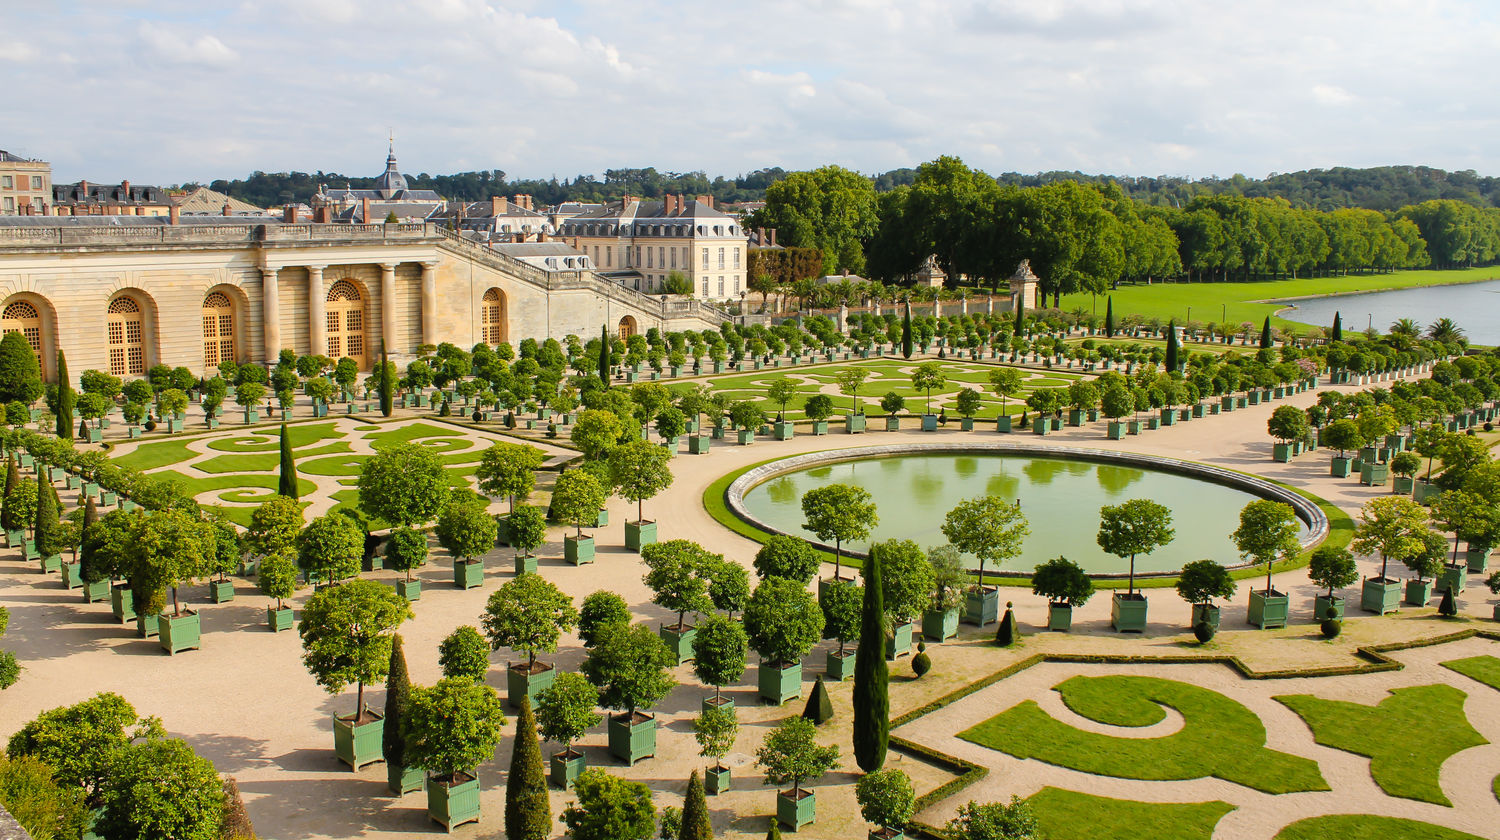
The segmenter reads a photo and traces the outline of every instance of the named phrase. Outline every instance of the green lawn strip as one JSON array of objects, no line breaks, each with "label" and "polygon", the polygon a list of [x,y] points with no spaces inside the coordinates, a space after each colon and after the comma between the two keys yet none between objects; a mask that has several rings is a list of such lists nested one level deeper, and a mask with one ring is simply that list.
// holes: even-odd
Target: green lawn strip
[{"label": "green lawn strip", "polygon": [[[279,426],[258,427],[254,432],[244,432],[214,439],[207,444],[209,448],[218,451],[236,453],[275,452],[279,450]],[[332,422],[288,424],[288,440],[294,450],[327,439],[339,438],[343,435]]]},{"label": "green lawn strip", "polygon": [[[1201,322],[1259,323],[1287,304],[1251,302],[1261,300],[1283,300],[1291,298],[1484,281],[1498,276],[1495,267],[1473,269],[1405,271],[1382,274],[1253,282],[1167,283],[1122,286],[1110,292],[1117,324],[1125,315],[1134,314],[1149,318],[1187,320],[1189,305],[1193,308],[1194,320]],[[1104,316],[1106,295],[1075,294],[1063,296],[1061,309],[1068,312],[1080,307]],[[1307,326],[1272,316],[1272,324],[1305,330]]]},{"label": "green lawn strip", "polygon": [[460,437],[464,434],[461,430],[432,425],[427,423],[419,422],[385,432],[367,435],[366,438],[376,450],[425,438],[437,438]]},{"label": "green lawn strip", "polygon": [[[266,452],[264,453],[218,455],[192,465],[195,469],[211,473],[257,472],[279,469],[279,452]],[[304,458],[351,452],[352,450],[348,442],[340,440],[329,444],[301,452],[294,452],[294,458],[299,461]]]},{"label": "green lawn strip", "polygon": [[120,466],[146,471],[187,460],[197,454],[188,448],[188,440],[169,440],[140,445],[129,453],[111,458],[114,463]]},{"label": "green lawn strip", "polygon": [[1375,782],[1390,796],[1451,806],[1439,783],[1440,766],[1451,756],[1463,750],[1488,743],[1467,721],[1463,709],[1466,693],[1452,686],[1436,684],[1395,689],[1376,706],[1319,698],[1312,695],[1286,695],[1273,698],[1295,711],[1308,725],[1319,744],[1370,758],[1370,772]]},{"label": "green lawn strip", "polygon": [[[274,491],[279,486],[279,476],[262,474],[258,475],[220,475],[203,478],[190,477],[174,470],[156,474],[160,476],[168,476],[181,480],[188,494],[197,495],[206,492],[238,488],[255,487],[266,488]],[[316,484],[310,480],[299,478],[298,486],[300,496],[310,496],[316,492]]]},{"label": "green lawn strip", "polygon": [[332,476],[353,476],[358,475],[361,465],[368,455],[351,455],[333,456],[298,462],[297,466],[299,473],[311,475]]},{"label": "green lawn strip", "polygon": [[1107,798],[1048,786],[1027,799],[1046,838],[1054,840],[1210,840],[1216,824],[1226,815],[1236,809],[1234,805],[1220,801],[1189,803],[1155,803]]},{"label": "green lawn strip", "polygon": [[1478,836],[1432,824],[1405,819],[1361,814],[1319,816],[1301,820],[1285,827],[1275,836],[1275,840],[1472,840],[1483,840]]},{"label": "green lawn strip", "polygon": [[1097,677],[1074,676],[1056,687],[1069,709],[1084,717],[1112,725],[1139,726],[1160,721],[1166,716],[1161,704],[1172,707],[1185,718],[1181,730],[1159,738],[1121,738],[1081,730],[1056,720],[1034,701],[1025,701],[965,731],[958,737],[1021,758],[1028,758],[1090,774],[1141,780],[1188,780],[1211,776],[1273,794],[1329,789],[1314,761],[1265,748],[1265,726],[1253,712],[1222,694],[1185,683],[1153,677],[1112,675]]},{"label": "green lawn strip", "polygon": [[1487,655],[1482,655],[1460,659],[1445,661],[1440,664],[1444,667],[1482,683],[1496,690],[1500,690],[1500,658]]}]

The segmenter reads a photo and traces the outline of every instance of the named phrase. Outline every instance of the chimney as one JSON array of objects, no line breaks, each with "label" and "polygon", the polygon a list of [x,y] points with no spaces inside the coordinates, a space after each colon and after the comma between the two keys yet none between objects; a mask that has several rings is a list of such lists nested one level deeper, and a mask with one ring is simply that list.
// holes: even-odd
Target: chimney
[{"label": "chimney", "polygon": [[627,206],[632,203],[636,201],[636,197],[630,194],[626,194],[622,196],[622,205]]},{"label": "chimney", "polygon": [[663,215],[670,216],[676,212],[675,200],[675,196],[671,194],[663,194]]},{"label": "chimney", "polygon": [[500,196],[492,196],[490,200],[491,208],[491,215],[496,217],[501,216],[505,209],[505,199]]},{"label": "chimney", "polygon": [[710,195],[700,195],[696,197],[698,202],[712,209],[714,206],[714,198]]},{"label": "chimney", "polygon": [[775,246],[777,243],[777,231],[774,227],[769,229],[770,242],[771,246]]},{"label": "chimney", "polygon": [[222,211],[222,216],[228,217],[233,215],[230,203],[226,200],[223,206]]},{"label": "chimney", "polygon": [[767,238],[766,229],[763,227],[756,229],[757,243],[759,247],[765,247],[768,245]]},{"label": "chimney", "polygon": [[180,211],[180,207],[175,203],[169,204],[168,213],[169,225],[176,225],[179,223]]},{"label": "chimney", "polygon": [[534,210],[533,203],[533,196],[529,194],[524,195],[525,202],[524,207],[529,211]]},{"label": "chimney", "polygon": [[121,185],[123,194],[122,198],[127,202],[131,200],[131,183],[127,180],[123,180]]},{"label": "chimney", "polygon": [[326,224],[331,223],[331,207],[325,204],[314,209],[313,222],[321,224]]},{"label": "chimney", "polygon": [[89,185],[86,180],[81,180],[79,183],[79,189],[81,193],[83,198],[87,198]]},{"label": "chimney", "polygon": [[361,219],[363,223],[367,224],[371,223],[370,216],[370,203],[368,197],[361,197]]},{"label": "chimney", "polygon": [[287,224],[294,224],[297,220],[297,209],[295,204],[289,203],[283,207],[283,221]]},{"label": "chimney", "polygon": [[134,208],[134,214],[138,216],[145,216],[145,207],[142,205],[136,205]]}]

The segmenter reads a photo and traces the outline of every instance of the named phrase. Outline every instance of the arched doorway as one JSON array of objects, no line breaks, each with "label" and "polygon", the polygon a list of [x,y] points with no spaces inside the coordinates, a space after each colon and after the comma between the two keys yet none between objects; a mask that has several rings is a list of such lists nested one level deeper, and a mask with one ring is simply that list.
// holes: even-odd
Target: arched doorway
[{"label": "arched doorway", "polygon": [[495,346],[507,341],[506,307],[503,293],[498,288],[490,288],[484,293],[481,303],[481,340],[485,345]]},{"label": "arched doorway", "polygon": [[627,316],[621,318],[618,328],[618,337],[622,340],[627,340],[638,332],[638,328],[637,323],[633,316]]},{"label": "arched doorway", "polygon": [[122,295],[111,301],[107,310],[107,340],[110,371],[111,375],[119,377],[144,375],[146,370],[143,310],[139,303],[128,295]]},{"label": "arched doorway", "polygon": [[221,292],[213,292],[204,299],[202,306],[202,318],[203,348],[206,372],[210,373],[222,362],[235,360],[233,306],[229,297]]},{"label": "arched doorway", "polygon": [[348,280],[340,280],[330,287],[326,298],[327,356],[336,360],[346,356],[354,360],[361,370],[366,369],[365,358],[366,347],[364,302],[357,286]]},{"label": "arched doorway", "polygon": [[5,335],[12,332],[20,332],[31,347],[36,356],[44,380],[47,375],[47,364],[43,357],[42,324],[41,316],[36,306],[26,300],[15,300],[5,306],[0,315],[0,327]]}]

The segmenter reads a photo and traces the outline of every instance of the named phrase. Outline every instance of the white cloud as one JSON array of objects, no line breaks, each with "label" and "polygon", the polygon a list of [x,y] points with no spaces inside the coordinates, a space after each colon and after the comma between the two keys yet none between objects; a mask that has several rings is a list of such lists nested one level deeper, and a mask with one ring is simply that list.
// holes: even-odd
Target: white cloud
[{"label": "white cloud", "polygon": [[1317,102],[1327,105],[1346,105],[1355,101],[1356,97],[1344,88],[1334,85],[1327,85],[1319,84],[1312,87],[1312,95]]},{"label": "white cloud", "polygon": [[238,61],[239,55],[214,35],[204,34],[195,37],[149,22],[142,22],[137,31],[142,42],[159,57],[173,63],[212,65],[228,65]]}]

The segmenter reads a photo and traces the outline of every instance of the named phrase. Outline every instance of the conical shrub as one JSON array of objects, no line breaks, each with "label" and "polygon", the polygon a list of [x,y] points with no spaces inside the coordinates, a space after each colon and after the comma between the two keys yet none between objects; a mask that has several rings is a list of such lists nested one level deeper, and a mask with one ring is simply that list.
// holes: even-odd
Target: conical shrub
[{"label": "conical shrub", "polygon": [[713,840],[713,832],[706,801],[705,789],[698,770],[694,769],[691,773],[681,816],[681,825],[678,835],[678,840]]},{"label": "conical shrub", "polygon": [[816,680],[814,687],[810,694],[805,708],[801,716],[817,725],[820,725],[833,718],[833,710],[831,700],[821,675]]},{"label": "conical shrub", "polygon": [[529,697],[522,695],[518,717],[516,735],[506,787],[505,830],[508,840],[545,840],[551,836],[551,815],[548,788],[544,774],[536,723]]}]

